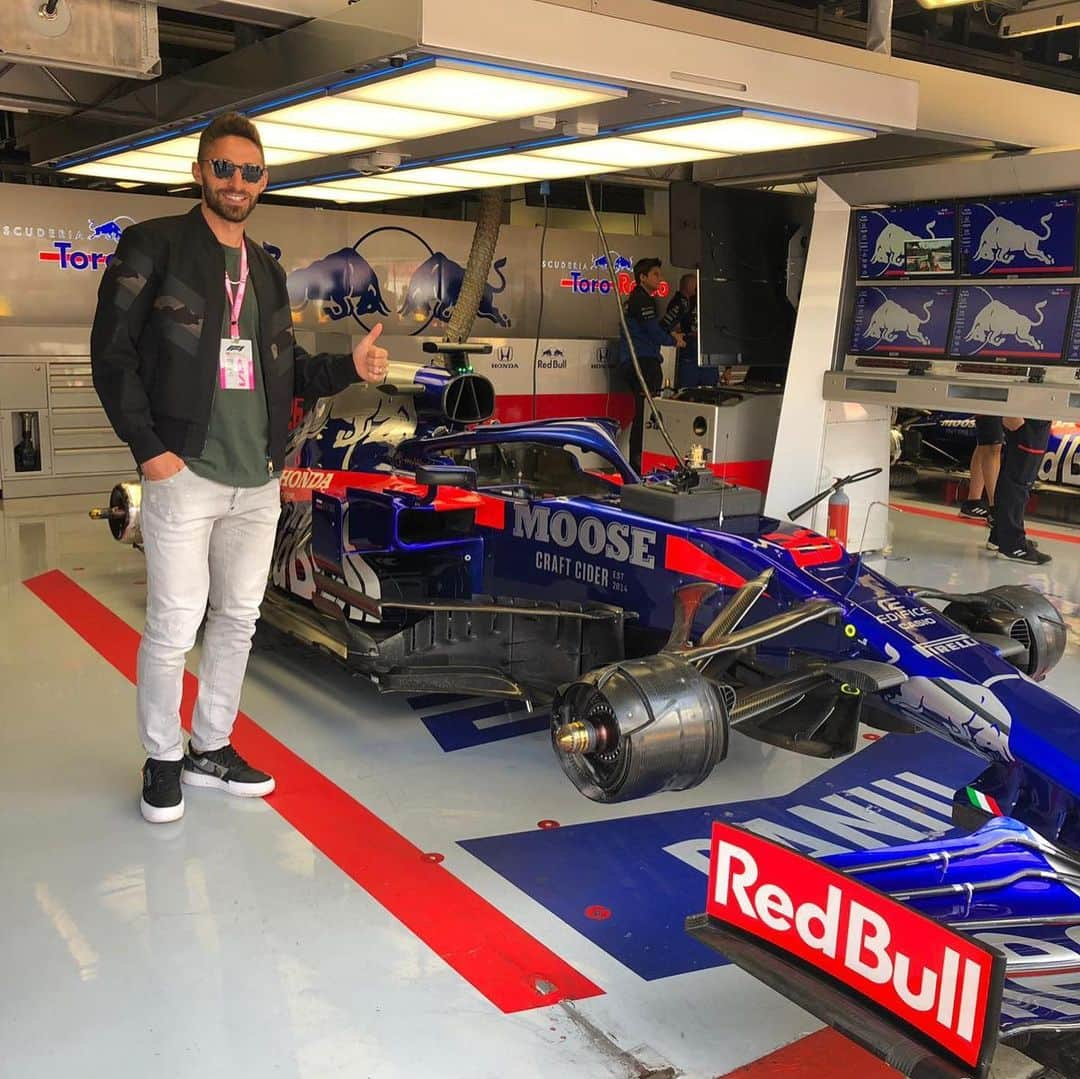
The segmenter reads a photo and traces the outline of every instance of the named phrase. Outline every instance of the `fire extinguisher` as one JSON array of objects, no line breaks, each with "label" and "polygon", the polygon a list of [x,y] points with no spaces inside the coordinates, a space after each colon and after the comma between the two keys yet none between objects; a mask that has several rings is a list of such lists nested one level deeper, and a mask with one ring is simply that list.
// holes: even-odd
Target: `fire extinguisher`
[{"label": "fire extinguisher", "polygon": [[830,497],[827,504],[827,537],[836,540],[842,546],[846,547],[847,543],[850,512],[850,499],[842,488],[837,488]]},{"label": "fire extinguisher", "polygon": [[835,540],[843,546],[847,544],[850,513],[850,500],[843,489],[848,485],[868,479],[881,473],[884,469],[876,467],[835,480],[831,486],[787,513],[789,520],[795,521],[825,498],[828,498],[828,509],[827,532],[828,537]]}]

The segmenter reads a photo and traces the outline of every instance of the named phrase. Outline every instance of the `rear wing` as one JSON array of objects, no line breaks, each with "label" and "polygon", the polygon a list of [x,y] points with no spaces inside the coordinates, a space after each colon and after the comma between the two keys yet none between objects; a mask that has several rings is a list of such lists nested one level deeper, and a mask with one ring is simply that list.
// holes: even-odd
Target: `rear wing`
[{"label": "rear wing", "polygon": [[1006,962],[998,951],[950,928],[842,872],[729,824],[714,823],[706,912],[687,919],[687,932],[907,1075],[921,1079],[987,1079],[996,1045]]}]

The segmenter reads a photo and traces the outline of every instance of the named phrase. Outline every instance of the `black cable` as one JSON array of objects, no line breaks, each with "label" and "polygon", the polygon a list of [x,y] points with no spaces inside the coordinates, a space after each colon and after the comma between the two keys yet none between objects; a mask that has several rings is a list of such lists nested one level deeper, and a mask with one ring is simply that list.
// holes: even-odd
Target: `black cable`
[{"label": "black cable", "polygon": [[41,9],[42,14],[50,19],[55,16],[60,0],[46,0]]},{"label": "black cable", "polygon": [[537,419],[537,368],[539,352],[540,335],[544,306],[544,256],[549,217],[549,195],[544,192],[544,217],[540,244],[539,263],[539,307],[536,326],[534,353],[532,368],[532,403],[533,419]]}]

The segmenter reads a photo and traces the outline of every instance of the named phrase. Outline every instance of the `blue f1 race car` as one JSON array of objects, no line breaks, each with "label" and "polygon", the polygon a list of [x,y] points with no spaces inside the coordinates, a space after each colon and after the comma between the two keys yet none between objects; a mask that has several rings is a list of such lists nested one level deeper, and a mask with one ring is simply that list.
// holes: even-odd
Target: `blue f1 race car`
[{"label": "blue f1 race car", "polygon": [[[384,691],[449,691],[522,699],[550,707],[552,748],[569,781],[591,800],[614,802],[700,785],[723,759],[735,733],[823,759],[855,751],[860,723],[892,733],[927,731],[967,748],[986,768],[954,799],[954,823],[969,834],[838,862],[838,876],[865,881],[946,927],[944,937],[988,940],[1006,954],[1007,969],[970,986],[957,948],[942,944],[921,984],[912,961],[862,965],[920,1005],[899,1013],[888,999],[869,1005],[883,1034],[863,1040],[895,1058],[897,1015],[925,1017],[902,1028],[921,1047],[911,1060],[965,1061],[957,1046],[972,1024],[952,1022],[960,1002],[988,1014],[991,1034],[1078,1021],[1080,986],[1063,997],[1047,988],[1059,970],[1080,970],[1080,711],[1039,684],[1065,651],[1066,627],[1058,611],[1037,591],[1015,585],[958,595],[896,586],[832,540],[798,525],[762,516],[760,493],[722,484],[704,469],[638,477],[617,448],[614,425],[600,418],[493,424],[494,391],[459,354],[445,367],[393,363],[383,386],[360,385],[311,405],[295,428],[282,481],[283,507],[263,616],[275,626],[338,657]],[[817,988],[801,995],[790,987],[835,976],[794,959],[784,971],[764,971],[760,958],[750,968],[802,1002],[825,999]],[[138,486],[121,485],[105,513],[117,538],[138,541]],[[779,922],[793,918],[775,886],[754,917]],[[825,1017],[834,1023],[856,1005],[833,1003]],[[775,960],[786,944],[754,945]],[[820,918],[832,918],[824,886]],[[881,935],[865,946],[888,951]]]}]

